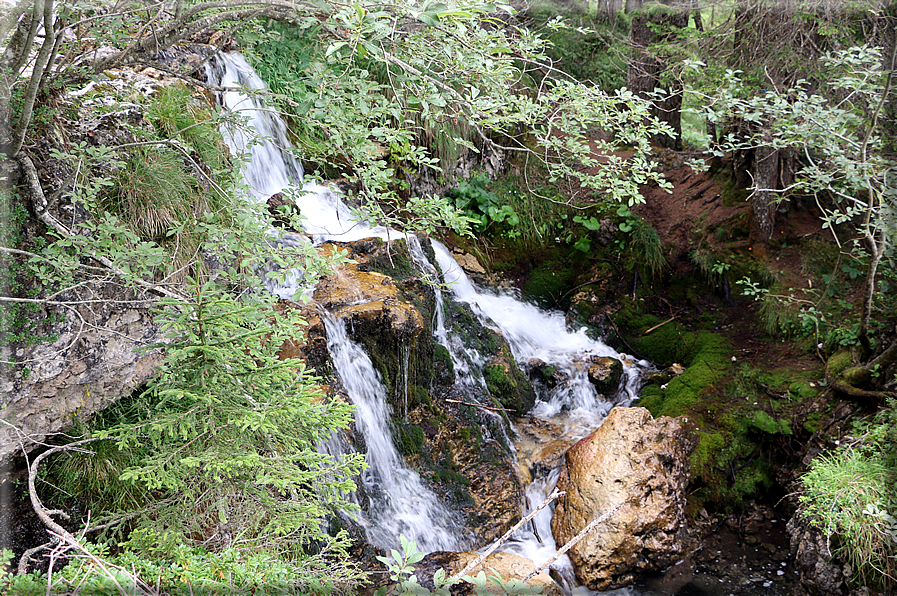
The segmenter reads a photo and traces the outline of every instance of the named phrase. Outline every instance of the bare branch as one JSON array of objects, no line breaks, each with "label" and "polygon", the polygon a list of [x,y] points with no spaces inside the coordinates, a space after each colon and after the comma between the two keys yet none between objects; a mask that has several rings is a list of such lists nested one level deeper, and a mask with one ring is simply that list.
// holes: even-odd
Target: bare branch
[{"label": "bare branch", "polygon": [[567,493],[556,488],[540,505],[516,524],[478,556],[460,571],[452,576],[452,580],[460,578],[472,570],[496,550],[501,545],[507,541],[518,529],[528,522],[553,501]]},{"label": "bare branch", "polygon": [[523,581],[528,582],[542,572],[584,538],[591,531],[600,524],[605,522],[617,512],[622,507],[623,502],[592,521],[587,525],[574,537],[569,541],[553,556],[546,561],[527,576]]}]

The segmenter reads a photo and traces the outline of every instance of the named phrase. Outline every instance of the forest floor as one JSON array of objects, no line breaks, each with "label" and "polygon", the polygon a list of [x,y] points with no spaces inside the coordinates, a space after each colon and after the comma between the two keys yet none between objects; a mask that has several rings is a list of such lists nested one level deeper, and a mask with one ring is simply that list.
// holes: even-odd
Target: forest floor
[{"label": "forest floor", "polygon": [[[642,188],[645,202],[632,210],[653,225],[667,251],[671,277],[687,275],[696,267],[689,254],[694,249],[717,255],[732,263],[752,261],[772,272],[780,286],[799,290],[812,286],[801,250],[805,239],[815,238],[823,242],[831,242],[831,236],[824,231],[817,209],[803,204],[790,204],[778,213],[773,241],[766,247],[751,240],[751,210],[747,192],[731,188],[730,175],[718,172],[727,165],[713,165],[707,172],[697,172],[682,163],[681,154],[665,153],[665,176],[674,186],[670,192],[655,186]],[[724,333],[744,358],[753,362],[786,363],[805,371],[820,366],[820,360],[801,344],[789,341],[772,340],[757,317],[760,303],[743,296],[735,280],[731,280],[731,301],[720,301],[717,296],[706,294],[703,306],[698,304],[699,309],[716,309],[723,317],[718,330]]]}]

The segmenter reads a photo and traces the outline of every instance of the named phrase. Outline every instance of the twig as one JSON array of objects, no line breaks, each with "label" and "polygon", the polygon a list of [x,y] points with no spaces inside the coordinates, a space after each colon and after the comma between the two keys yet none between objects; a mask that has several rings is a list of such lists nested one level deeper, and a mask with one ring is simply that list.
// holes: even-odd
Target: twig
[{"label": "twig", "polygon": [[50,541],[40,545],[26,550],[20,557],[17,569],[17,575],[24,575],[28,573],[29,563],[33,555],[42,550],[48,549],[56,543]]},{"label": "twig", "polygon": [[675,314],[674,316],[667,320],[659,324],[658,324],[644,332],[642,336],[647,335],[653,331],[672,321],[676,319],[676,318]]},{"label": "twig", "polygon": [[501,545],[509,539],[521,526],[529,521],[553,501],[558,498],[565,495],[566,491],[560,491],[556,488],[538,507],[516,524],[475,559],[472,561],[459,572],[453,575],[451,579],[458,579],[468,573],[481,563]]},{"label": "twig", "polygon": [[569,541],[552,557],[537,568],[522,580],[525,584],[542,572],[579,542],[592,530],[598,525],[606,521],[611,517],[622,507],[623,502],[592,521],[585,527],[573,538]]},{"label": "twig", "polygon": [[480,404],[450,399],[446,399],[442,401],[453,403],[470,406],[474,407],[481,408],[493,411],[500,411],[511,412],[516,411],[512,409],[493,407],[487,406]]}]

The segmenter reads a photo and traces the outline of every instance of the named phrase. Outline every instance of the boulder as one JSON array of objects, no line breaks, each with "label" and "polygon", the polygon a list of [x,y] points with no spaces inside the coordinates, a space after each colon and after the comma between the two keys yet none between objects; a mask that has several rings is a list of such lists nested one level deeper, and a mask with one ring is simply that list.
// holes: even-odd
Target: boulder
[{"label": "boulder", "polygon": [[683,555],[683,540],[686,529],[685,509],[686,499],[685,489],[689,478],[689,455],[696,445],[693,427],[685,418],[661,418],[654,420],[647,409],[618,407],[611,411],[602,426],[573,446],[567,453],[557,488],[567,493],[559,499],[552,522],[552,532],[559,546],[567,543],[595,518],[616,507],[621,507],[608,521],[598,526],[569,551],[577,578],[592,590],[604,590],[628,585],[634,581],[636,573],[660,570],[680,560]]},{"label": "boulder", "polygon": [[606,395],[613,395],[617,392],[623,372],[623,364],[620,360],[609,357],[599,357],[594,359],[588,370],[588,376],[589,380],[596,388],[599,393]]},{"label": "boulder", "polygon": [[[497,552],[492,554],[466,574],[475,577],[482,571],[488,577],[492,577],[496,571],[504,581],[512,579],[521,580],[535,570],[535,565],[530,559],[511,553]],[[479,552],[435,552],[426,556],[417,567],[419,571],[418,575],[425,578],[431,578],[437,569],[442,568],[450,576],[460,571],[470,562],[479,557]],[[560,596],[562,592],[556,583],[546,572],[542,572],[527,583],[532,587],[541,588],[540,595]],[[466,581],[451,587],[451,594],[456,595],[475,594],[475,588]],[[492,582],[487,582],[487,594],[507,594]]]}]

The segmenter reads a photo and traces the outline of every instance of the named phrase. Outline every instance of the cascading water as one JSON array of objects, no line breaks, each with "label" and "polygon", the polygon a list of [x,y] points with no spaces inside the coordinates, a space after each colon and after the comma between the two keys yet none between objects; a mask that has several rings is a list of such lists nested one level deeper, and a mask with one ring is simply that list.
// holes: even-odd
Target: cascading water
[{"label": "cascading water", "polygon": [[[390,413],[385,389],[370,359],[359,346],[349,339],[343,323],[332,319],[325,312],[324,317],[329,349],[335,368],[356,408],[355,425],[367,448],[365,457],[369,467],[360,478],[369,500],[358,519],[370,543],[383,548],[397,548],[399,535],[416,541],[421,552],[458,549],[463,546],[462,531],[446,508],[413,471],[407,468],[394,446],[389,425]],[[306,184],[297,190],[303,175],[302,167],[290,152],[292,148],[283,122],[257,97],[250,97],[238,89],[261,91],[266,87],[240,54],[225,54],[206,71],[210,81],[227,88],[219,98],[225,107],[245,118],[245,126],[228,125],[222,132],[234,155],[249,155],[242,170],[253,199],[263,202],[277,192],[292,193],[305,219],[304,225],[317,241],[334,239],[348,241],[375,236],[387,239],[405,236],[385,228],[374,228],[356,218],[332,190],[322,185]],[[292,298],[299,287],[288,283],[270,289],[283,298]],[[336,456],[346,448],[341,441],[334,439],[324,448]],[[286,243],[304,241],[304,236],[290,235],[277,241]],[[298,273],[292,276],[294,282],[301,277]]]},{"label": "cascading water", "polygon": [[[356,428],[364,437],[369,467],[362,479],[370,504],[360,520],[374,546],[393,547],[399,534],[416,540],[422,552],[460,547],[457,524],[438,498],[423,485],[419,476],[405,466],[392,443],[385,390],[367,355],[347,337],[344,325],[325,316],[328,345],[337,370],[356,408]],[[438,263],[456,301],[467,303],[484,324],[498,330],[510,345],[514,358],[522,364],[536,359],[563,371],[568,381],[540,397],[532,414],[541,418],[563,419],[567,431],[580,436],[596,428],[614,403],[598,395],[588,379],[588,362],[592,356],[612,356],[626,363],[621,393],[626,401],[636,396],[642,363],[636,365],[607,346],[588,337],[584,331],[569,333],[560,313],[547,313],[508,294],[485,292],[475,288],[444,246],[432,241]],[[416,238],[383,228],[374,228],[357,218],[328,187],[310,183],[298,188],[303,168],[292,155],[284,124],[258,100],[237,91],[226,91],[220,98],[225,107],[247,117],[247,127],[259,132],[247,135],[242,129],[230,127],[223,132],[235,154],[250,154],[244,173],[254,199],[261,201],[280,191],[292,195],[306,220],[303,224],[316,242],[328,239],[349,241],[376,236],[387,240],[406,237],[412,256],[426,276],[435,281],[437,270],[425,257]],[[437,308],[434,332],[437,341],[449,350],[455,367],[456,381],[462,386],[485,392],[482,370],[485,361],[479,353],[464,346],[446,323],[441,291],[436,287]],[[539,563],[555,552],[549,527],[550,515],[547,510],[537,517],[530,531],[520,532],[506,548],[524,554]],[[208,72],[211,83],[263,91],[264,85],[241,56],[227,53]],[[555,485],[557,473],[537,480],[528,488],[528,500],[534,508]],[[281,297],[291,297],[296,288],[274,289]],[[267,138],[255,142],[257,133]]]},{"label": "cascading water", "polygon": [[343,321],[324,316],[328,346],[334,365],[356,410],[355,428],[363,437],[367,450],[365,458],[369,468],[362,473],[363,484],[370,501],[362,523],[372,544],[384,546],[396,546],[400,535],[415,540],[423,552],[458,549],[460,530],[447,509],[423,483],[418,474],[406,467],[394,445],[389,428],[390,414],[385,388],[370,359],[360,346],[349,338]]}]

